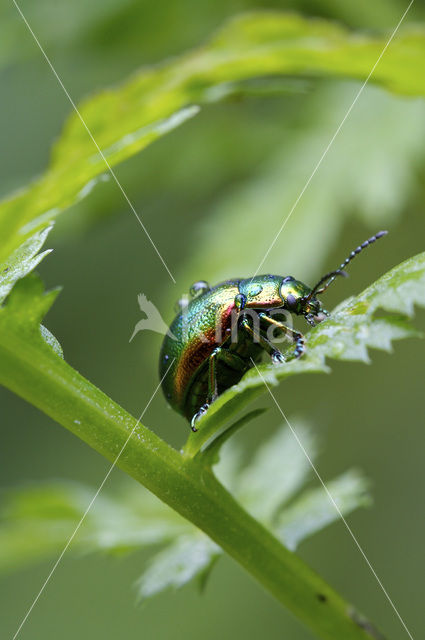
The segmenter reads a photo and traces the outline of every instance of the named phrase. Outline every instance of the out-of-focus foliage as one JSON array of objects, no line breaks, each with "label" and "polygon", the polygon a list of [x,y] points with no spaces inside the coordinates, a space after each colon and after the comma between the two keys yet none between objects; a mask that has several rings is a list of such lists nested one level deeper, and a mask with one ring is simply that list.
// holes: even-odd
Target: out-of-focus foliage
[{"label": "out-of-focus foliage", "polygon": [[[281,8],[281,2],[273,0],[265,3],[254,0],[236,1],[217,0],[213,6],[203,5],[202,10],[194,0],[184,0],[177,5],[171,1],[157,6],[146,0],[105,0],[99,5],[93,2],[89,5],[83,0],[76,0],[71,4],[59,4],[53,0],[40,0],[35,4],[23,0],[19,3],[28,20],[38,31],[37,26],[42,25],[42,40],[48,49],[75,55],[75,45],[85,55],[102,56],[103,63],[111,67],[118,64],[116,59],[133,61],[142,52],[149,58],[173,54],[199,40],[206,32],[209,21],[213,25],[243,9],[255,9],[262,4],[272,8]],[[366,0],[360,0],[355,7],[332,0],[325,0],[319,5],[312,0],[287,0],[284,7],[300,12],[340,20],[353,27],[386,29],[392,28],[396,16],[403,9],[403,4],[394,0],[376,0],[372,5]],[[22,59],[29,59],[34,52],[34,48],[30,40],[22,39],[22,26],[16,18],[16,10],[12,3],[2,5],[0,28],[0,64],[6,65]],[[20,47],[15,46],[18,39]]]},{"label": "out-of-focus foliage", "polygon": [[[321,487],[307,490],[302,494],[297,502],[281,513],[276,526],[279,536],[291,550],[295,550],[302,539],[318,530],[320,526],[325,526],[330,522],[335,521],[336,505],[343,516],[345,512],[349,512],[356,507],[362,495],[365,505],[370,501],[366,493],[367,485],[363,476],[354,471],[348,471],[337,479],[325,484],[329,494]],[[357,493],[353,492],[353,487],[357,487]]]},{"label": "out-of-focus foliage", "polygon": [[[222,552],[207,536],[145,490],[126,483],[119,493],[100,495],[87,515],[72,547],[73,553],[106,552],[119,554],[147,547],[161,547],[151,558],[137,585],[139,596],[144,599],[170,587],[181,587],[193,578],[204,579]],[[340,518],[323,489],[302,489],[310,478],[312,470],[304,455],[287,428],[281,427],[258,451],[247,465],[241,461],[241,449],[227,444],[223,449],[217,471],[232,492],[250,512],[275,531],[279,537],[293,549],[303,540]],[[65,545],[95,493],[94,489],[74,483],[55,482],[11,490],[3,496],[0,518],[0,571],[11,570],[58,554]],[[359,507],[370,504],[366,481],[359,472],[351,471],[331,481],[328,486],[340,510],[345,516]],[[318,447],[311,428],[295,420],[296,429],[315,461]]]},{"label": "out-of-focus foliage", "polygon": [[[140,151],[152,142],[198,112],[197,103],[211,102],[223,97],[223,86],[263,76],[311,74],[365,79],[382,51],[388,38],[372,38],[351,33],[339,26],[322,20],[308,20],[294,14],[266,12],[243,15],[230,21],[203,47],[168,63],[141,72],[117,89],[105,91],[79,105],[81,117],[93,136],[104,157],[99,152],[77,114],[72,114],[55,146],[50,168],[31,188],[4,202],[0,209],[0,233],[3,239],[0,254],[2,263],[28,234],[40,229],[61,211],[88,194],[94,185],[107,171],[104,158],[112,167]],[[425,96],[425,83],[421,69],[425,61],[425,32],[417,29],[401,33],[370,79],[402,95]]]},{"label": "out-of-focus foliage", "polygon": [[[350,115],[350,120],[342,130],[302,197],[298,198],[356,94],[357,86],[345,83],[324,87],[309,97],[301,112],[282,119],[276,138],[277,151],[260,166],[256,174],[221,197],[197,226],[188,252],[178,274],[178,280],[190,283],[194,273],[214,283],[234,276],[247,277],[261,266],[260,272],[296,275],[302,279],[317,279],[329,250],[335,243],[345,222],[356,217],[374,231],[381,225],[393,223],[421,181],[418,169],[425,157],[425,110],[423,100],[401,99],[372,88],[366,90]],[[264,263],[262,262],[273,242],[273,246]],[[350,245],[341,251],[351,250]]]}]

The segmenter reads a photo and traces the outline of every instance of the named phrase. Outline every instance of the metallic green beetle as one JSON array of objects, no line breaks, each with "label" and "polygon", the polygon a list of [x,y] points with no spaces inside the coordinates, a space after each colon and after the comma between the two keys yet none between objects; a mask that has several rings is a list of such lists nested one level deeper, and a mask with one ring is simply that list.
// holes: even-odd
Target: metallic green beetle
[{"label": "metallic green beetle", "polygon": [[[321,322],[329,315],[318,298],[339,275],[347,275],[344,269],[357,254],[388,232],[381,231],[353,250],[338,269],[324,275],[312,289],[291,276],[263,275],[245,279],[230,279],[211,288],[205,281],[195,282],[190,291],[192,299],[186,304],[181,303],[180,311],[173,321],[162,345],[160,356],[159,370],[164,394],[170,405],[190,421],[192,430],[196,431],[195,423],[222,392],[238,382],[246,371],[261,359],[263,353],[267,352],[274,363],[280,364],[290,359],[301,357],[305,351],[303,335],[285,324],[281,317],[290,314],[303,316],[312,327]],[[296,345],[290,356],[285,357],[269,337],[271,330],[275,335],[286,336]]]}]

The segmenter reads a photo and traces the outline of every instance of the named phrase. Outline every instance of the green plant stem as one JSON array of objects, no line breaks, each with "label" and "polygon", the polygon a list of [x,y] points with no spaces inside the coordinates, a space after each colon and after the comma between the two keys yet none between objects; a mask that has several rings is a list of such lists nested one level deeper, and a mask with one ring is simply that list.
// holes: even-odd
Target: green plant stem
[{"label": "green plant stem", "polygon": [[[146,487],[167,504],[204,531],[284,605],[320,637],[327,639],[361,640],[372,637],[359,623],[350,606],[296,555],[288,550],[272,535],[243,509],[224,488],[199,456],[193,459],[187,459],[148,429],[139,423],[117,463],[118,466]],[[18,326],[5,332],[0,332],[0,382],[67,428],[110,461],[114,461],[136,423],[135,419],[72,368],[46,345],[40,336],[31,336],[31,341]]]}]

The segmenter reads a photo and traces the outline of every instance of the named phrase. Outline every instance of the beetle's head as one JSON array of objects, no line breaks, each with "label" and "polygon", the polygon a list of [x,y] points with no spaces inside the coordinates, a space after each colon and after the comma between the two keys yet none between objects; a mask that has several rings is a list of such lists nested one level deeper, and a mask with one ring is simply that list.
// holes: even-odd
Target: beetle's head
[{"label": "beetle's head", "polygon": [[284,307],[289,311],[298,315],[303,315],[309,323],[313,326],[323,321],[329,314],[323,307],[321,302],[317,297],[325,292],[338,276],[346,277],[347,273],[343,270],[353,259],[366,248],[382,237],[386,235],[388,231],[380,231],[355,249],[350,254],[340,266],[339,268],[324,275],[320,279],[311,289],[303,283],[294,279],[290,276],[285,277],[282,281],[280,294],[284,303]]},{"label": "beetle's head", "polygon": [[321,302],[314,294],[313,290],[304,283],[295,279],[291,276],[287,276],[283,278],[280,289],[280,294],[284,308],[291,313],[304,316],[310,324],[314,325],[322,321],[327,317],[328,313],[323,307]]}]

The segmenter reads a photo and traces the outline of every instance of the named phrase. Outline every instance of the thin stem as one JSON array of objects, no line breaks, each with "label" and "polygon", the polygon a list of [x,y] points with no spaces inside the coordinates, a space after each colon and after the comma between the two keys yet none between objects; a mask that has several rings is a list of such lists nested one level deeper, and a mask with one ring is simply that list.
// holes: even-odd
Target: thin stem
[{"label": "thin stem", "polygon": [[[320,637],[326,639],[363,640],[373,637],[363,626],[354,610],[321,578],[296,555],[288,550],[267,530],[244,510],[224,488],[199,456],[192,459],[185,458],[147,428],[139,424],[116,464],[183,516],[204,531],[284,605]],[[7,331],[0,333],[0,382],[37,407],[71,431],[110,461],[114,460],[137,421],[55,354],[39,336],[32,335],[30,340],[18,329],[9,326]]]}]

